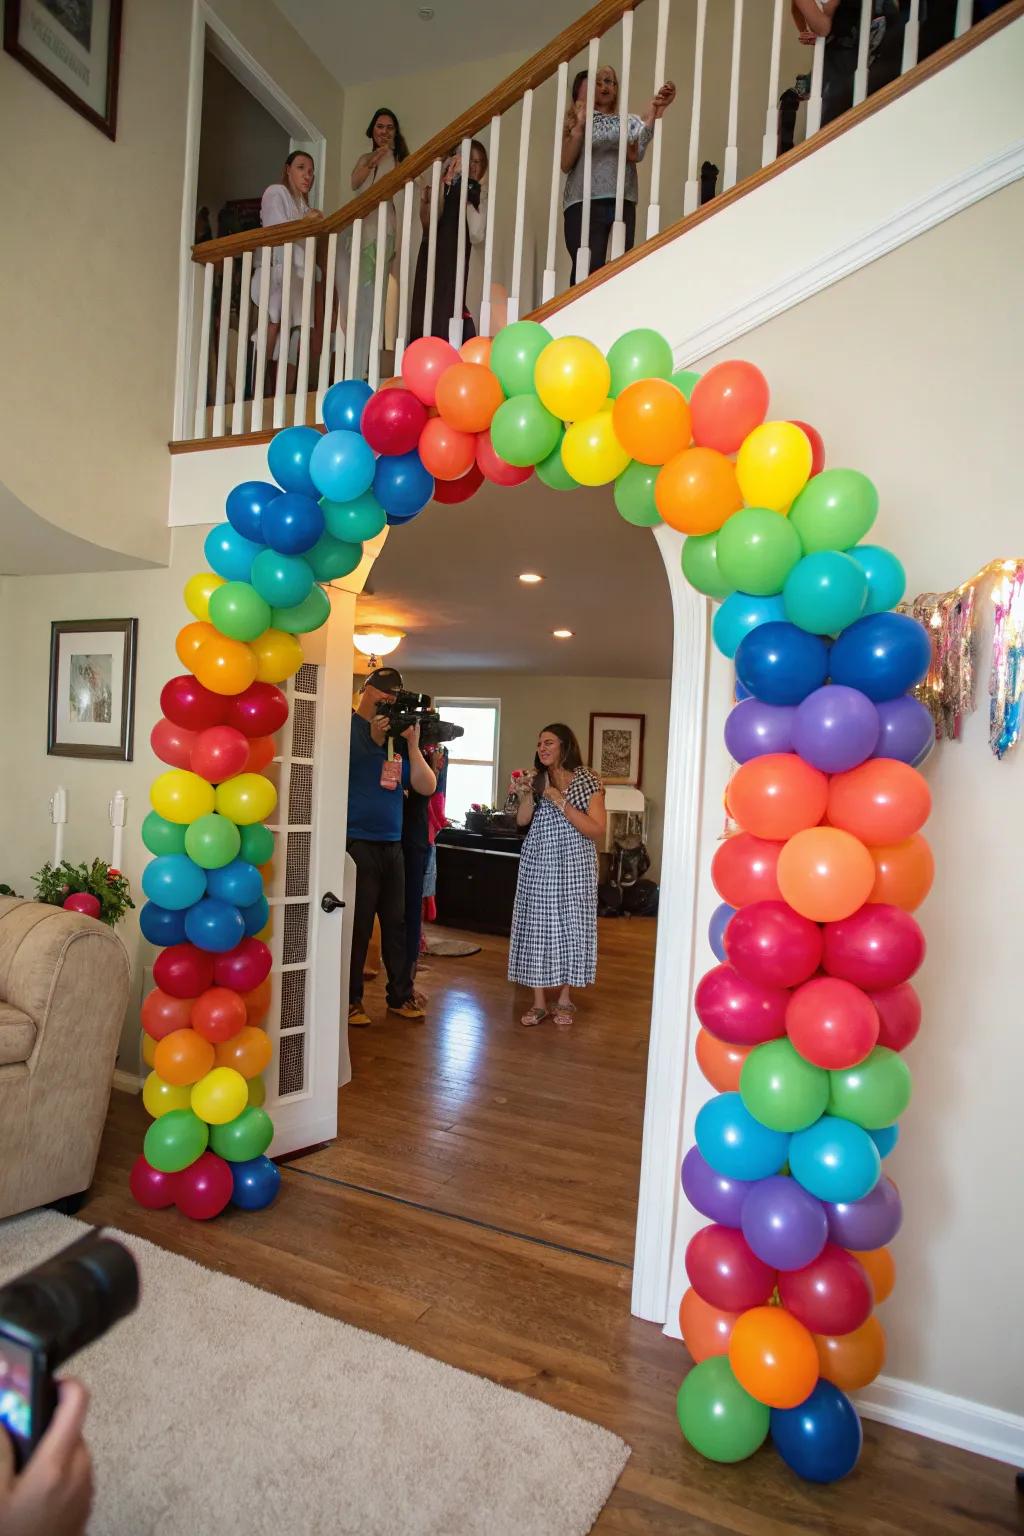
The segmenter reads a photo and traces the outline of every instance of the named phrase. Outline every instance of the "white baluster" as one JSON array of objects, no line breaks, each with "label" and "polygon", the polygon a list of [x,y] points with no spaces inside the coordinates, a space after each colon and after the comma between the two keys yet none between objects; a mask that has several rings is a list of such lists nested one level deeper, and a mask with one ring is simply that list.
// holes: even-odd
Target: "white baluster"
[{"label": "white baluster", "polygon": [[63,859],[64,847],[64,829],[68,819],[67,810],[67,793],[65,787],[59,786],[55,791],[49,802],[49,812],[51,821],[54,826],[54,845],[53,866],[58,866]]},{"label": "white baluster", "polygon": [[807,109],[805,134],[805,138],[811,138],[821,127],[823,71],[826,41],[823,36],[818,36],[815,41],[811,74],[811,91]]},{"label": "white baluster", "polygon": [[[590,274],[590,247],[593,121],[595,106],[595,88],[598,65],[598,53],[599,39],[592,38],[588,48],[588,70],[586,82],[586,112],[584,146],[583,196],[581,214],[581,241],[575,264],[575,282],[579,283]],[[510,311],[509,320],[513,318]]]},{"label": "white baluster", "polygon": [[511,291],[508,300],[507,324],[518,320],[520,315],[524,240],[525,234],[526,193],[530,134],[534,91],[526,90],[522,103],[522,111],[518,165]]},{"label": "white baluster", "polygon": [[235,363],[234,398],[231,422],[231,434],[236,435],[244,433],[244,417],[251,277],[253,254],[250,249],[243,253],[241,270],[238,330]]},{"label": "white baluster", "polygon": [[214,262],[206,262],[204,270],[202,305],[199,336],[199,354],[196,381],[196,395],[194,419],[194,438],[206,438],[209,355],[214,273]]},{"label": "white baluster", "polygon": [[349,280],[345,324],[345,342],[344,379],[351,379],[355,377],[355,356],[357,321],[358,283],[361,252],[363,219],[356,219],[352,226],[352,235]]},{"label": "white baluster", "polygon": [[738,124],[741,42],[743,19],[743,0],[734,0],[733,28],[727,144],[725,149],[723,191],[735,185],[738,173]]},{"label": "white baluster", "polygon": [[217,361],[212,437],[224,436],[225,420],[226,376],[230,329],[231,284],[233,269],[233,258],[229,256],[223,261],[222,282],[218,334]]},{"label": "white baluster", "polygon": [[768,102],[765,120],[765,132],[762,143],[762,167],[772,164],[778,153],[779,117],[779,89],[782,31],[784,0],[774,0]]},{"label": "white baluster", "polygon": [[338,234],[333,230],[328,237],[324,286],[324,312],[322,342],[318,369],[316,419],[322,420],[323,400],[330,383],[330,363],[334,331],[335,285]]},{"label": "white baluster", "polygon": [[305,425],[311,340],[312,307],[316,272],[316,238],[311,236],[306,238],[304,245],[304,265],[299,334],[298,364],[294,400],[293,424]]},{"label": "white baluster", "polygon": [[[648,207],[646,235],[648,239],[660,231],[660,190],[663,120],[659,119],[655,122],[652,149],[652,162],[650,188],[650,202]],[[670,0],[658,0],[657,30],[654,81],[654,93],[665,82],[665,72]]]},{"label": "white baluster", "polygon": [[110,864],[112,868],[120,870],[122,865],[124,828],[126,821],[126,809],[127,801],[123,791],[117,789],[108,805],[108,817],[113,830],[112,835],[112,850]]},{"label": "white baluster", "polygon": [[609,259],[614,260],[623,255],[626,248],[626,228],[624,218],[624,201],[627,145],[629,132],[628,91],[631,64],[633,12],[627,11],[622,14],[622,66],[617,107],[619,119],[619,141],[617,159],[615,220],[612,227],[609,252]]},{"label": "white baluster", "polygon": [[[561,178],[561,151],[567,92],[568,63],[564,60],[558,67],[555,95],[555,115],[546,257],[546,262],[542,282],[542,303],[554,298],[557,281],[555,265],[556,255],[556,234]],[[487,219],[490,224],[490,208]]]},{"label": "white baluster", "polygon": [[854,80],[853,104],[857,105],[866,99],[868,91],[868,55],[872,14],[872,0],[862,0],[858,39],[858,54]]},{"label": "white baluster", "polygon": [[489,154],[488,177],[490,187],[487,209],[484,250],[480,326],[480,334],[485,337],[491,336],[491,296],[498,169],[499,159],[501,117],[495,114],[491,121],[488,150]]},{"label": "white baluster", "polygon": [[432,163],[428,225],[428,242],[422,336],[430,335],[433,316],[433,297],[435,280],[437,229],[439,212],[442,161],[438,159]]},{"label": "white baluster", "polygon": [[464,137],[460,147],[461,170],[455,280],[452,315],[449,320],[449,343],[457,349],[461,346],[463,338],[463,314],[465,295],[466,251],[466,215],[468,199],[469,163],[471,148],[471,138]]},{"label": "white baluster", "polygon": [[415,180],[410,180],[404,187],[401,252],[399,262],[399,297],[395,359],[395,375],[400,374],[402,358],[407,341],[410,294],[409,278],[411,255],[413,215],[417,186]]},{"label": "white baluster", "polygon": [[901,73],[905,73],[917,64],[919,51],[920,14],[920,0],[910,0],[910,9],[904,32],[901,68]]},{"label": "white baluster", "polygon": [[291,335],[291,290],[294,256],[293,243],[289,241],[281,247],[283,260],[279,335],[277,348],[278,354],[273,411],[273,427],[279,428],[285,425],[285,406]]},{"label": "white baluster", "polygon": [[959,37],[968,31],[972,24],[973,12],[973,0],[958,0],[955,25],[955,36]]},{"label": "white baluster", "polygon": [[260,249],[260,274],[257,305],[257,329],[252,411],[250,419],[250,429],[254,432],[261,432],[263,424],[264,399],[267,353],[267,333],[269,317],[269,298],[272,252],[271,247],[265,246]]},{"label": "white baluster", "polygon": [[377,207],[377,238],[367,380],[373,390],[377,389],[380,379],[380,345],[381,339],[387,229],[388,200],[383,200]]},{"label": "white baluster", "polygon": [[702,85],[703,57],[706,29],[707,0],[698,0],[695,45],[693,85],[687,181],[684,190],[684,217],[696,210],[699,205],[699,137]]}]

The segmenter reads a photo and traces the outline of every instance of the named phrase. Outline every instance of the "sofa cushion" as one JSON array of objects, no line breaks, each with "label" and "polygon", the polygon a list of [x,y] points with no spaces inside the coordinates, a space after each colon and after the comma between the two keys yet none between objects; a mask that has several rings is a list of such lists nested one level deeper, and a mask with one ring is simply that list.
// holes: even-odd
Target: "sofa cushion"
[{"label": "sofa cushion", "polygon": [[27,1060],[35,1043],[36,1031],[33,1021],[21,1010],[7,1003],[0,1002],[0,1066],[20,1063]]}]

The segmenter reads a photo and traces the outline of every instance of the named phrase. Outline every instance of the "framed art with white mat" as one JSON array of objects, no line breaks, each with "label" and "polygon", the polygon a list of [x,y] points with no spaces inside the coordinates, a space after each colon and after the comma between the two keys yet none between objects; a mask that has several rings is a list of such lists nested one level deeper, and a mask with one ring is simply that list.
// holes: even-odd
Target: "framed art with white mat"
[{"label": "framed art with white mat", "polygon": [[133,754],[135,676],[138,622],[136,618],[52,622],[51,631],[47,754],[83,758],[131,761]]}]

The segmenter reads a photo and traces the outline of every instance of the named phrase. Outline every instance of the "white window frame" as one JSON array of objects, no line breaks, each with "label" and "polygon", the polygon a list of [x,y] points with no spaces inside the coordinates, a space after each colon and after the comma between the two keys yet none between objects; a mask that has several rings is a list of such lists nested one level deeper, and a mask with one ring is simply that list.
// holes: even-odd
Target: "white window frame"
[{"label": "white window frame", "polygon": [[[439,695],[433,699],[434,708],[441,714],[446,706],[461,708],[474,707],[494,709],[493,756],[490,763],[492,771],[492,786],[489,804],[495,804],[499,766],[501,719],[501,699],[490,697],[471,697]],[[472,766],[488,766],[488,760],[458,756],[454,750],[458,745],[458,739],[448,745],[448,758],[450,765],[462,764]]]}]

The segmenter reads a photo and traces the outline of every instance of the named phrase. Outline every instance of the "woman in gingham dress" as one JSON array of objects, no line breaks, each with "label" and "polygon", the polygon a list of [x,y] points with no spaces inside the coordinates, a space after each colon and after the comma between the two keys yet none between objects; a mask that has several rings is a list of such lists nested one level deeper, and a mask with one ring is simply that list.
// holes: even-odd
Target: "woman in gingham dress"
[{"label": "woman in gingham dress", "polygon": [[580,746],[568,725],[554,724],[544,727],[538,739],[534,777],[524,776],[519,787],[518,824],[530,827],[521,854],[510,944],[509,980],[534,989],[534,1004],[521,1019],[523,1026],[534,1026],[548,1016],[546,989],[558,990],[553,1015],[557,1027],[568,1028],[575,1013],[569,989],[593,984],[596,974],[598,869],[595,843],[604,835],[606,818],[603,788],[595,775],[582,765]]}]

